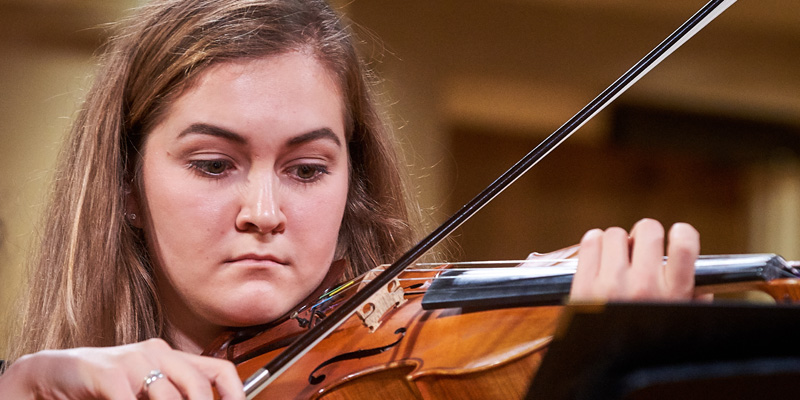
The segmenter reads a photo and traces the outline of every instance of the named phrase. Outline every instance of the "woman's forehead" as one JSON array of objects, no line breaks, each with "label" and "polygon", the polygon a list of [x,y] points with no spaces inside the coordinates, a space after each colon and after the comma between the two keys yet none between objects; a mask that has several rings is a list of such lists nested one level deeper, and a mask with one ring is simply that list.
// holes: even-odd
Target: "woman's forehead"
[{"label": "woman's forehead", "polygon": [[346,140],[346,124],[345,109],[341,92],[328,70],[313,58],[304,53],[294,52],[276,56],[227,62],[212,66],[202,73],[192,87],[187,89],[170,104],[160,123],[155,126],[153,132],[162,124],[171,125],[171,130],[181,130],[193,124],[209,124],[245,134],[249,132],[256,133],[268,129],[274,133],[292,134],[311,131],[324,127],[336,132]]}]

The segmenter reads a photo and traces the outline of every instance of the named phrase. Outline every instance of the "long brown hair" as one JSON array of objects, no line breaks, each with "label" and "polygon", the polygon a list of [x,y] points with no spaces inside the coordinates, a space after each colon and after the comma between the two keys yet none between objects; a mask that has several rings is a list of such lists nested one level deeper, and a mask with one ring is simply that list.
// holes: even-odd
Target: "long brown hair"
[{"label": "long brown hair", "polygon": [[125,197],[134,184],[139,151],[147,132],[159,122],[173,101],[210,65],[228,60],[269,56],[295,50],[310,51],[339,81],[346,105],[351,173],[348,201],[339,236],[337,256],[349,259],[348,277],[396,257],[413,242],[418,212],[405,188],[403,169],[396,153],[389,128],[384,124],[372,93],[374,80],[354,48],[352,34],[340,17],[322,0],[163,0],[145,6],[123,23],[118,35],[110,41],[101,59],[102,66],[64,145],[56,171],[50,202],[43,217],[39,251],[32,257],[29,294],[16,343],[12,343],[10,359],[43,349],[117,345],[165,336],[165,325],[156,294],[150,261],[141,232],[124,221]]}]

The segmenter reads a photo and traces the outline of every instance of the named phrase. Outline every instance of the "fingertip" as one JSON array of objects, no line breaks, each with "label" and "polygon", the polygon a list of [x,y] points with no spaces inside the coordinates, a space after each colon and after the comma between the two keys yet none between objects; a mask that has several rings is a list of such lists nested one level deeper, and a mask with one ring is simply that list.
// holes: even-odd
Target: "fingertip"
[{"label": "fingertip", "polygon": [[682,222],[677,223],[673,224],[670,230],[670,239],[674,236],[684,236],[692,238],[699,238],[699,232],[690,224]]},{"label": "fingertip", "polygon": [[245,399],[244,388],[235,365],[231,362],[227,360],[196,356],[195,360],[203,372],[211,379],[216,390],[219,395],[221,400],[241,400]]},{"label": "fingertip", "polygon": [[689,251],[693,254],[699,254],[700,248],[700,234],[693,226],[687,223],[675,223],[671,228],[669,234],[669,244]]},{"label": "fingertip", "polygon": [[660,223],[658,220],[651,218],[646,217],[637,221],[634,225],[634,227],[635,227],[642,224],[656,224],[660,225]]},{"label": "fingertip", "polygon": [[700,250],[699,233],[694,227],[686,223],[676,223],[671,228],[669,234],[667,269],[665,271],[665,276],[672,293],[675,299],[690,299],[694,291],[694,276],[695,264]]},{"label": "fingertip", "polygon": [[588,231],[584,234],[579,248],[577,268],[572,281],[570,292],[570,301],[577,300],[585,300],[591,298],[591,289],[599,268],[601,254],[602,240],[605,231],[599,229],[593,229]]},{"label": "fingertip", "polygon": [[636,236],[637,232],[641,231],[652,232],[660,233],[663,238],[664,226],[657,220],[650,218],[643,218],[636,222],[633,226],[631,230],[631,237]]},{"label": "fingertip", "polygon": [[607,237],[623,237],[627,238],[629,235],[627,231],[621,227],[616,226],[612,226],[603,231],[603,235]]},{"label": "fingertip", "polygon": [[596,228],[588,231],[584,234],[581,240],[581,244],[588,243],[599,240],[602,236],[603,234],[603,230]]}]

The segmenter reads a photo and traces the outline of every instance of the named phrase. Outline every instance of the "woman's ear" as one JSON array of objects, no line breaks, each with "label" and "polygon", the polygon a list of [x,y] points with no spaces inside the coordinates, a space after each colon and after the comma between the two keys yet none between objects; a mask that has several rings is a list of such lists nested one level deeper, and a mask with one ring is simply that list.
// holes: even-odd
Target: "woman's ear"
[{"label": "woman's ear", "polygon": [[125,199],[124,197],[125,205],[125,212],[124,210],[125,218],[129,224],[137,228],[142,229],[143,227],[143,216],[140,211],[139,202],[139,195],[137,190],[135,190],[135,186],[127,182],[124,187]]}]

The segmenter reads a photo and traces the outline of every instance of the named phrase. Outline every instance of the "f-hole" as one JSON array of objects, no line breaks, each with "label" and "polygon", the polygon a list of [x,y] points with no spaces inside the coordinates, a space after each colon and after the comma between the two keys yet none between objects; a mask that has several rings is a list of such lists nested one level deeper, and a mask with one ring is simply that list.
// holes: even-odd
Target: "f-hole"
[{"label": "f-hole", "polygon": [[326,376],[325,374],[315,375],[317,371],[326,366],[337,362],[368,357],[379,354],[395,346],[401,342],[404,337],[407,328],[398,328],[394,333],[399,336],[397,340],[387,345],[371,349],[353,351],[336,356],[322,363],[312,371],[312,372],[309,376],[309,383],[313,385],[317,385],[325,380]]}]

